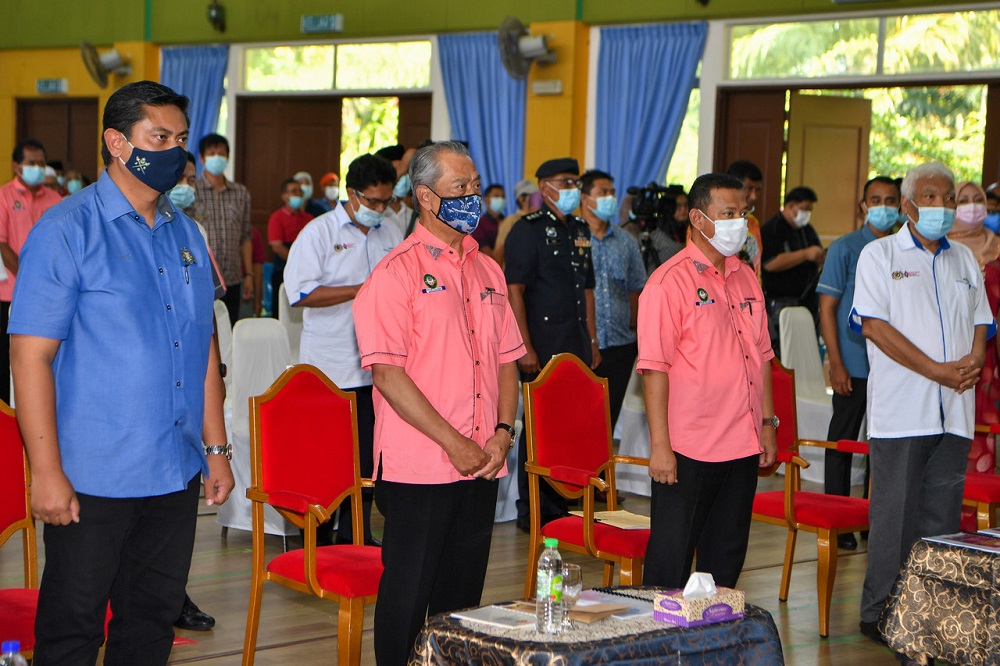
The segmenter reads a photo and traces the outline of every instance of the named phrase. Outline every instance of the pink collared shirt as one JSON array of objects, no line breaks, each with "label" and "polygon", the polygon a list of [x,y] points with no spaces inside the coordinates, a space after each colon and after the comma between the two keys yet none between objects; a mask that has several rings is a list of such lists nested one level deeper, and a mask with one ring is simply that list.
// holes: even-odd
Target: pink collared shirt
[{"label": "pink collared shirt", "polygon": [[[463,239],[463,258],[419,223],[414,232],[376,266],[354,301],[353,312],[362,365],[366,370],[379,363],[402,367],[431,404],[453,427],[482,447],[493,434],[498,420],[500,364],[514,362],[526,352],[508,300],[504,274],[495,262],[478,251],[478,242],[468,236]],[[375,410],[374,459],[381,464],[383,480],[416,484],[446,484],[464,479],[439,445],[398,416],[376,388],[373,393]],[[497,476],[508,473],[505,466]]]},{"label": "pink collared shirt", "polygon": [[697,246],[689,242],[684,249],[654,271],[640,296],[638,319],[638,369],[665,372],[669,376],[668,427],[671,447],[676,453],[704,462],[722,462],[758,454],[763,415],[764,364],[774,357],[769,338],[763,293],[753,270],[734,256],[725,260],[725,277],[720,274]]},{"label": "pink collared shirt", "polygon": [[[16,176],[12,181],[0,187],[0,243],[6,243],[14,253],[19,255],[29,232],[45,211],[62,201],[62,197],[55,191],[45,186],[40,186],[32,193]],[[16,276],[8,271],[8,278],[0,282],[0,301],[11,302]]]}]

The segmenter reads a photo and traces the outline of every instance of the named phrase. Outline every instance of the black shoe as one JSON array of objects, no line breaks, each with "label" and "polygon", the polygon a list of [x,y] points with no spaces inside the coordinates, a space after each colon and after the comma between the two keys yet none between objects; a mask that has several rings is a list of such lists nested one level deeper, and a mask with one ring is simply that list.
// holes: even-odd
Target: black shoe
[{"label": "black shoe", "polygon": [[382,542],[374,537],[368,537],[364,542],[366,546],[378,547],[382,547]]},{"label": "black shoe", "polygon": [[887,645],[886,641],[879,630],[876,622],[867,622],[862,620],[859,624],[859,627],[862,634],[871,640],[881,645]]},{"label": "black shoe", "polygon": [[191,631],[206,631],[213,628],[216,622],[215,618],[201,611],[188,596],[186,596],[180,617],[173,623],[174,627]]},{"label": "black shoe", "polygon": [[530,534],[530,519],[526,516],[522,516],[517,518],[516,523],[517,529],[521,531],[526,534]]},{"label": "black shoe", "polygon": [[857,549],[858,545],[857,541],[853,533],[838,534],[837,540],[839,549],[852,551]]},{"label": "black shoe", "polygon": [[869,538],[869,530],[865,530],[860,533],[862,539],[867,541]]}]

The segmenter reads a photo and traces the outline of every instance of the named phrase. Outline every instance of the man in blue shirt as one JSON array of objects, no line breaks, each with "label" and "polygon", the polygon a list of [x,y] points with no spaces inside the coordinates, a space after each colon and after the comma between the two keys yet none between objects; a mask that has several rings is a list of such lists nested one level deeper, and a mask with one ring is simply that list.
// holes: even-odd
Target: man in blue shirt
[{"label": "man in blue shirt", "polygon": [[175,186],[187,163],[188,99],[159,84],[147,81],[125,85],[109,98],[103,116],[103,156],[107,169],[97,184],[51,208],[36,225],[24,245],[10,319],[12,369],[18,402],[17,415],[32,470],[32,514],[44,522],[46,562],[39,595],[34,664],[94,664],[104,637],[104,618],[109,599],[113,615],[108,631],[104,664],[164,664],[174,641],[172,624],[180,614],[194,541],[200,480],[204,475],[207,504],[224,503],[233,487],[222,407],[224,391],[214,330],[212,265],[205,242],[193,221],[175,208],[162,193]]},{"label": "man in blue shirt", "polygon": [[594,298],[597,335],[601,363],[595,370],[595,374],[608,379],[612,430],[618,417],[638,350],[636,331],[639,295],[646,282],[646,274],[639,245],[634,237],[609,223],[618,216],[618,204],[613,178],[609,173],[590,169],[581,176],[581,214],[590,231],[591,251],[595,280]]},{"label": "man in blue shirt", "polygon": [[[833,412],[827,436],[827,440],[857,439],[866,412],[867,381],[869,369],[865,338],[861,334],[850,329],[849,321],[854,295],[857,262],[863,248],[869,243],[890,233],[898,218],[900,191],[895,180],[879,175],[865,184],[859,208],[865,219],[865,226],[838,239],[830,246],[817,289],[819,296],[820,324],[830,364],[830,378],[833,391]],[[827,449],[824,469],[826,494],[849,496],[852,454]],[[852,533],[838,535],[838,547],[851,551],[857,548],[857,541]]]}]

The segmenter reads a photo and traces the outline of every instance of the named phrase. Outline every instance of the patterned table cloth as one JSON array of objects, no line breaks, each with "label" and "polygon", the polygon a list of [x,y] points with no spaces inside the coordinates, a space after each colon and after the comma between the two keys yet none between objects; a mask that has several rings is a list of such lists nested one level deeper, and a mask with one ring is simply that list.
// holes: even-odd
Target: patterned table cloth
[{"label": "patterned table cloth", "polygon": [[[766,610],[747,604],[743,620],[691,628],[683,628],[655,621],[651,617],[629,620],[603,619],[588,625],[577,622],[576,628],[555,636],[542,635],[532,629],[510,630],[460,620],[443,614],[430,617],[419,635],[409,662],[410,666],[479,665],[583,666],[591,664],[632,665],[672,664],[769,666],[784,664],[780,639],[772,617]],[[630,593],[646,593],[652,601],[653,589],[627,588]]]},{"label": "patterned table cloth", "polygon": [[977,666],[1000,666],[1000,555],[977,550],[920,540],[915,544],[889,598],[881,629],[890,647],[925,663],[927,657],[939,658],[954,664],[967,664]]}]

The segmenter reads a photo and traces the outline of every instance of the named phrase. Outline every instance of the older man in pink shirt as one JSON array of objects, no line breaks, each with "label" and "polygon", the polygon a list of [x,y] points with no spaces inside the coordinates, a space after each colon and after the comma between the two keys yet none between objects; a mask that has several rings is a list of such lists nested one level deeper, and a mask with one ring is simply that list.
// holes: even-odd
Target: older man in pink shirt
[{"label": "older man in pink shirt", "polygon": [[646,555],[643,583],[673,588],[685,586],[697,550],[697,571],[711,573],[719,586],[735,587],[745,559],[758,468],[772,465],[776,454],[775,429],[779,426],[772,405],[770,363],[774,355],[770,345],[762,291],[754,271],[736,257],[747,235],[742,181],[722,173],[699,176],[689,192],[691,243],[652,273],[640,297],[638,328],[638,369],[643,372],[651,445],[651,534]]},{"label": "older man in pink shirt", "polygon": [[375,614],[375,652],[379,666],[405,664],[426,615],[479,605],[488,561],[499,476],[506,475],[505,458],[512,443],[518,380],[516,361],[525,351],[507,296],[504,275],[495,261],[481,254],[471,234],[481,216],[480,178],[464,145],[443,141],[416,152],[408,170],[421,215],[416,230],[377,265],[355,299],[353,310],[362,366],[373,371],[375,415],[374,455],[378,474],[374,501],[385,517],[382,556],[384,567]]}]

